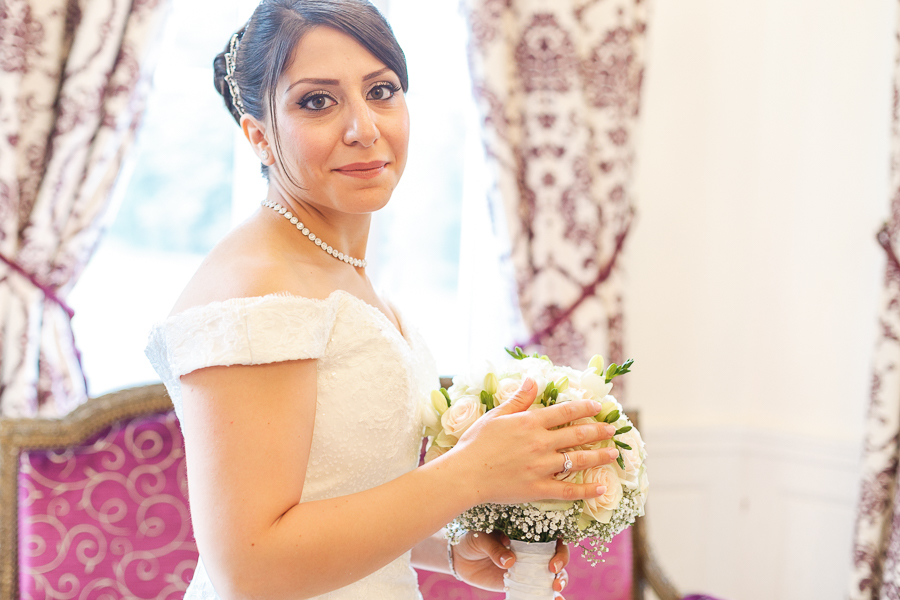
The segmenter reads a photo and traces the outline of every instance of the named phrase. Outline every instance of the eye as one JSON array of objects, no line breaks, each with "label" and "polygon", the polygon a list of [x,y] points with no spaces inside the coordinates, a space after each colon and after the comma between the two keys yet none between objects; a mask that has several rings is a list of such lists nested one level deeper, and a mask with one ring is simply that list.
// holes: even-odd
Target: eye
[{"label": "eye", "polygon": [[390,82],[380,82],[370,89],[368,93],[369,99],[376,100],[386,100],[392,98],[400,89],[398,86]]},{"label": "eye", "polygon": [[308,110],[319,111],[326,109],[337,104],[336,100],[331,96],[323,92],[313,92],[304,97],[298,104],[303,108]]}]

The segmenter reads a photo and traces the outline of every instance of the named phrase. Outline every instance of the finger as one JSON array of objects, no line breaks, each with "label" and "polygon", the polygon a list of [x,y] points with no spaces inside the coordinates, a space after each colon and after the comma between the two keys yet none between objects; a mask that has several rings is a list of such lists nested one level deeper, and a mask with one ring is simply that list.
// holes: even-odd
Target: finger
[{"label": "finger", "polygon": [[515,561],[515,557],[512,551],[508,549],[502,544],[498,538],[492,535],[480,535],[474,540],[473,545],[479,550],[489,557],[494,564],[503,569],[509,569]]},{"label": "finger", "polygon": [[602,407],[601,403],[591,400],[579,400],[577,401],[562,402],[536,412],[539,417],[541,424],[548,429],[564,425],[581,418],[594,416],[600,412]]},{"label": "finger", "polygon": [[525,411],[533,404],[537,394],[537,387],[535,382],[531,377],[526,377],[514,395],[508,400],[490,412],[499,416],[502,415]]},{"label": "finger", "polygon": [[556,553],[549,563],[550,571],[559,576],[569,561],[569,549],[567,544],[561,540],[557,540],[556,549]]},{"label": "finger", "polygon": [[[568,574],[566,570],[562,570],[556,577],[553,582],[552,588],[555,592],[560,593],[564,590],[568,583]],[[558,598],[562,598],[561,594]]]},{"label": "finger", "polygon": [[567,474],[565,471],[565,457],[563,453],[559,453],[559,459],[555,459],[551,468],[551,472],[557,475],[562,479],[571,472],[576,471],[582,471],[594,467],[611,463],[616,460],[619,455],[619,450],[614,447],[610,448],[603,448],[591,450],[573,451],[569,451],[565,453],[573,463]]},{"label": "finger", "polygon": [[543,498],[571,501],[598,497],[606,493],[606,486],[593,484],[580,484],[563,481],[549,480],[542,486],[543,490],[538,495]]},{"label": "finger", "polygon": [[616,430],[614,425],[603,423],[589,423],[564,427],[554,431],[554,446],[558,449],[572,448],[578,446],[589,444],[599,441],[610,439],[614,434]]}]

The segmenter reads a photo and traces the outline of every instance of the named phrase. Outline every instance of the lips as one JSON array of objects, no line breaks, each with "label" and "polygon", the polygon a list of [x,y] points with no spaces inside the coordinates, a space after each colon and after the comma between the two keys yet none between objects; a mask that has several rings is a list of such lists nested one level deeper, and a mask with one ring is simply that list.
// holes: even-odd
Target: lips
[{"label": "lips", "polygon": [[363,162],[348,164],[333,170],[337,172],[351,177],[367,179],[375,177],[383,173],[388,162],[384,161]]}]

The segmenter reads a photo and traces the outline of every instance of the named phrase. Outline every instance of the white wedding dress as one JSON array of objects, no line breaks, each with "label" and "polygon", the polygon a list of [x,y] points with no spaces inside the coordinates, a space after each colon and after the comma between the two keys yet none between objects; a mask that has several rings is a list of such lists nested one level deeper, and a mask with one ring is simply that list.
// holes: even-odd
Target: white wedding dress
[{"label": "white wedding dress", "polygon": [[[417,409],[419,400],[439,383],[432,357],[418,334],[399,316],[401,331],[377,308],[344,291],[335,291],[326,299],[316,300],[282,294],[224,301],[188,309],[161,322],[151,332],[146,354],[167,387],[180,421],[184,419],[179,376],[209,366],[262,364],[297,359],[317,359],[317,401],[314,431],[301,502],[331,498],[356,493],[385,483],[417,467],[423,425]],[[330,600],[420,600],[415,571],[411,568],[409,551],[389,564],[357,582],[319,597]],[[214,600],[218,598],[201,559],[184,600]],[[402,505],[387,519],[403,519]]]}]

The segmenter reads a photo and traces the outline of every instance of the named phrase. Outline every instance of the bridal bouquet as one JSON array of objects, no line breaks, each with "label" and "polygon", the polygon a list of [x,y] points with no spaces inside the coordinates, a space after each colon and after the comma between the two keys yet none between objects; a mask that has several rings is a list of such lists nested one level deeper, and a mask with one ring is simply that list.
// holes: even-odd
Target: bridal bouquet
[{"label": "bridal bouquet", "polygon": [[[594,565],[608,549],[605,544],[643,514],[648,487],[645,465],[646,452],[641,436],[611,393],[614,378],[629,372],[633,361],[605,366],[602,356],[594,356],[584,371],[553,364],[546,356],[526,355],[517,346],[514,351],[507,350],[511,358],[498,368],[491,366],[481,372],[455,377],[451,388],[432,391],[429,404],[423,406],[426,433],[431,439],[425,458],[425,463],[451,450],[465,431],[478,419],[513,396],[525,378],[530,377],[537,383],[538,395],[530,410],[538,410],[558,403],[592,398],[603,403],[599,415],[572,422],[565,426],[578,425],[594,420],[612,424],[617,428],[613,438],[585,446],[567,449],[571,451],[617,446],[620,453],[616,463],[556,475],[559,480],[606,485],[607,493],[597,498],[574,501],[550,500],[518,505],[482,504],[469,509],[447,526],[447,534],[453,544],[467,531],[489,532],[499,530],[508,536],[519,559],[513,569],[522,561],[523,541],[530,548],[544,543],[550,558],[555,550],[555,540],[581,544],[583,555]],[[548,576],[546,561],[540,564]]]}]

